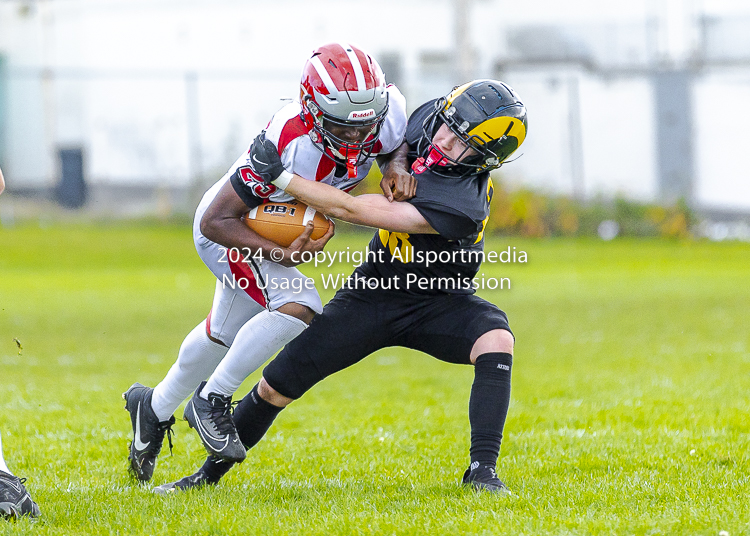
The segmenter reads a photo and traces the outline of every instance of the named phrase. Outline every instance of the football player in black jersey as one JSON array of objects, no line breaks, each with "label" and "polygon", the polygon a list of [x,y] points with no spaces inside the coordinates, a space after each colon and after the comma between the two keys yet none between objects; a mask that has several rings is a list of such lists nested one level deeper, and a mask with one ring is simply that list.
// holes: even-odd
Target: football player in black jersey
[{"label": "football player in black jersey", "polygon": [[[495,472],[509,401],[514,339],[505,312],[475,295],[473,281],[482,259],[483,239],[493,189],[489,172],[499,167],[525,140],[527,124],[525,107],[511,87],[497,80],[477,80],[455,88],[448,96],[422,104],[410,117],[405,138],[413,173],[417,179],[415,196],[407,201],[390,201],[381,195],[352,196],[327,185],[301,179],[284,170],[275,147],[261,133],[252,148],[257,174],[305,203],[329,215],[348,222],[379,228],[369,245],[371,254],[304,332],[286,346],[264,370],[262,379],[238,405],[232,415],[244,447],[251,449],[266,432],[279,412],[323,378],[354,364],[382,347],[399,346],[420,350],[444,361],[474,366],[475,376],[470,395],[469,418],[471,427],[470,464],[463,477],[464,485],[501,493],[509,492]],[[233,464],[210,456],[198,473],[155,489],[163,493],[217,482]]]}]

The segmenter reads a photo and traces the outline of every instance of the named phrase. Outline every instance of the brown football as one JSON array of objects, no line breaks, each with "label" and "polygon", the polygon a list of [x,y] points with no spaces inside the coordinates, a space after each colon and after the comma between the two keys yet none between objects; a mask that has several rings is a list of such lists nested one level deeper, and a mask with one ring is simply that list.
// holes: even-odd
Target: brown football
[{"label": "brown football", "polygon": [[307,223],[312,220],[314,225],[314,229],[311,236],[312,239],[318,239],[324,235],[328,228],[329,220],[321,213],[299,201],[293,201],[286,203],[266,203],[254,208],[244,215],[242,219],[248,227],[261,236],[283,247],[288,247],[303,231]]}]

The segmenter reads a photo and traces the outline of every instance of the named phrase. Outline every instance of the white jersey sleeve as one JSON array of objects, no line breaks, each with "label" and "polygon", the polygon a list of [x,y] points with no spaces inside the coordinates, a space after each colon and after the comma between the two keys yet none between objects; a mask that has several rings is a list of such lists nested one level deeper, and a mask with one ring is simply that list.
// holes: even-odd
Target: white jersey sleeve
[{"label": "white jersey sleeve", "polygon": [[404,140],[408,118],[406,111],[406,102],[405,98],[396,86],[391,84],[386,87],[389,95],[389,109],[379,138],[380,146],[379,154],[387,154],[392,152],[398,148]]}]

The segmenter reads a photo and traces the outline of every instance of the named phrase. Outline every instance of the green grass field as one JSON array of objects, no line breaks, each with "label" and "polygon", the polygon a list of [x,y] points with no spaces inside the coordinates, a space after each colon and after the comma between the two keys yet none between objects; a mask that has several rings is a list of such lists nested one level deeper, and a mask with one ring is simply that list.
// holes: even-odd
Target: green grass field
[{"label": "green grass field", "polygon": [[[182,338],[208,313],[214,281],[194,252],[189,227],[141,225],[0,228],[0,424],[6,461],[16,475],[28,477],[27,486],[44,513],[38,522],[0,523],[0,534],[643,534],[750,534],[750,396],[750,244],[698,242],[558,240],[544,241],[490,240],[487,250],[513,247],[527,252],[529,263],[484,265],[484,274],[511,278],[512,289],[479,293],[506,310],[517,338],[512,401],[498,470],[513,492],[510,498],[475,493],[457,486],[468,461],[468,396],[473,374],[471,368],[449,365],[403,349],[388,349],[327,380],[281,414],[268,435],[218,487],[169,497],[155,496],[129,478],[126,460],[130,431],[120,394],[135,380],[154,386],[171,366]],[[194,472],[205,456],[197,436],[179,419],[173,457],[163,452],[153,482],[157,485]],[[370,235],[338,236],[329,248],[363,248]],[[258,372],[241,387],[243,395],[259,377]]]}]

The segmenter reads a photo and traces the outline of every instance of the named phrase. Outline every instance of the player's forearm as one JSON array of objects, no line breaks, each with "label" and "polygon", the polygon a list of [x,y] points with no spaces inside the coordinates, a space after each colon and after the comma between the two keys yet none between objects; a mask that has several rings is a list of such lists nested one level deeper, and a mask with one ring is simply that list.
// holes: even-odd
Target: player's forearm
[{"label": "player's forearm", "polygon": [[[260,252],[264,259],[270,259],[283,265],[290,266],[297,264],[291,261],[291,251],[259,235],[248,228],[239,217],[217,216],[206,214],[201,221],[201,233],[210,240],[229,249],[235,249],[241,254],[243,258],[253,256]],[[271,255],[272,251],[281,251],[284,255],[282,259]]]},{"label": "player's forearm", "polygon": [[295,175],[284,189],[284,191],[306,204],[327,215],[345,221],[351,221],[347,219],[356,215],[357,207],[356,198],[338,189],[323,183],[306,180]]},{"label": "player's forearm", "polygon": [[233,217],[204,217],[201,221],[201,233],[210,240],[218,244],[228,248],[247,248],[253,251],[262,250],[269,245],[273,243],[261,237],[247,228],[239,218]]},{"label": "player's forearm", "polygon": [[4,178],[2,172],[2,170],[0,170],[0,193],[1,195],[4,190],[5,186]]},{"label": "player's forearm", "polygon": [[[234,190],[231,181],[227,181],[221,188],[202,216],[200,224],[201,233],[211,241],[230,249],[238,249],[243,256],[253,255],[260,251],[263,257],[287,266],[299,264],[291,261],[291,251],[259,235],[246,226],[241,218],[250,209]],[[279,261],[278,254],[279,249],[283,254],[283,258]]]},{"label": "player's forearm", "polygon": [[377,194],[367,194],[356,196],[352,196],[347,193],[325,184],[306,180],[294,175],[288,184],[284,186],[286,192],[306,204],[327,215],[340,220],[355,224],[398,232],[421,233],[435,233],[431,226],[411,204],[400,202],[389,203],[384,196]]}]

